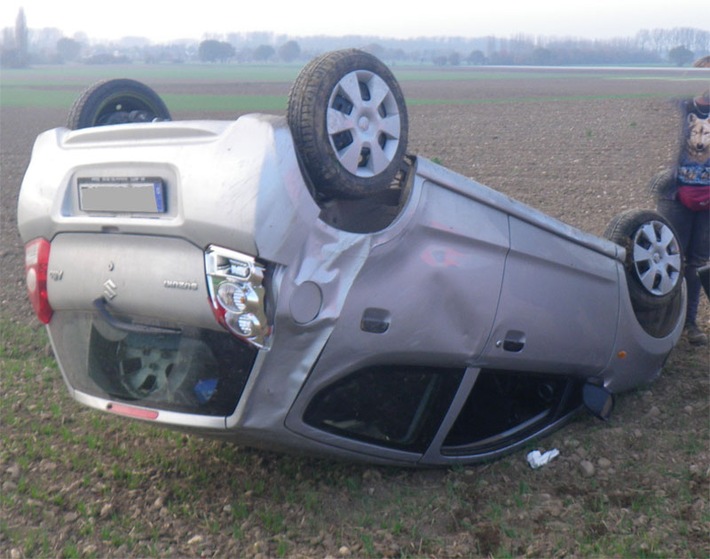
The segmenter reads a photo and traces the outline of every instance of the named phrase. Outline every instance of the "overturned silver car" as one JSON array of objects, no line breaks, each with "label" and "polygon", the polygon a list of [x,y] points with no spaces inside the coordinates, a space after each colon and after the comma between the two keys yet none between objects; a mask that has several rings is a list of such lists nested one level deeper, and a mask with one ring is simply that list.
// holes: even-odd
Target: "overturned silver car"
[{"label": "overturned silver car", "polygon": [[445,465],[493,459],[557,428],[585,406],[604,419],[611,413],[614,394],[654,380],[681,334],[685,306],[682,255],[672,227],[653,211],[630,211],[613,218],[604,239],[584,233],[426,159],[407,153],[407,112],[402,92],[386,65],[361,50],[331,51],[310,62],[292,85],[287,116],[249,115],[233,121],[171,121],[169,112],[154,90],[131,80],[109,80],[89,88],[71,108],[68,125],[39,135],[19,196],[18,225],[26,247],[27,287],[38,317],[44,322],[71,396],[83,404],[112,413],[249,445],[400,465]]}]

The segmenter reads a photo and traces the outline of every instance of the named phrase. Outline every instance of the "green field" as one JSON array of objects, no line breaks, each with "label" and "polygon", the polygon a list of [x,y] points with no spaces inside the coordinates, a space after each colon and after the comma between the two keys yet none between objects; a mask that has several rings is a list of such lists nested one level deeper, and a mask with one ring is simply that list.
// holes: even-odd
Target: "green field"
[{"label": "green field", "polygon": [[[0,107],[68,108],[83,89],[97,81],[112,78],[131,78],[148,83],[161,93],[171,110],[212,112],[225,111],[278,111],[286,109],[288,88],[300,71],[302,65],[126,65],[104,66],[49,66],[18,70],[3,70],[0,82]],[[697,89],[707,82],[707,77],[700,73],[654,69],[636,70],[596,70],[594,76],[598,81],[618,84],[619,92],[558,96],[521,96],[515,93],[524,89],[527,84],[542,80],[584,81],[589,79],[590,71],[556,69],[551,71],[520,68],[513,69],[478,67],[436,68],[429,66],[393,66],[392,70],[404,88],[410,83],[425,84],[446,89],[446,81],[459,88],[469,82],[470,88],[474,89],[487,82],[508,82],[512,93],[511,97],[449,97],[439,98],[416,92],[407,94],[407,101],[410,106],[445,104],[494,103],[542,101],[556,101],[607,98],[622,98],[666,95],[665,88],[658,89],[653,86],[663,82],[698,82]],[[246,84],[259,84],[274,88],[275,94],[250,94],[242,92],[238,86]],[[627,92],[626,81],[634,83],[646,81],[649,87]],[[210,92],[213,86],[234,86],[235,92],[219,93]],[[190,86],[193,90],[188,93],[173,92],[177,86]],[[196,86],[204,88],[205,93],[194,92]]]},{"label": "green field", "polygon": [[[265,83],[292,82],[301,67],[295,66],[130,66],[96,66],[46,67],[23,70],[4,70],[0,87],[0,107],[28,107],[59,108],[68,107],[83,89],[100,80],[114,78],[130,78],[145,82],[158,89],[176,84],[202,84],[206,87],[219,83]],[[249,95],[172,94],[163,96],[170,107],[179,110],[191,110],[198,109],[207,111],[236,110],[278,110],[286,107],[286,97],[282,95]]]}]

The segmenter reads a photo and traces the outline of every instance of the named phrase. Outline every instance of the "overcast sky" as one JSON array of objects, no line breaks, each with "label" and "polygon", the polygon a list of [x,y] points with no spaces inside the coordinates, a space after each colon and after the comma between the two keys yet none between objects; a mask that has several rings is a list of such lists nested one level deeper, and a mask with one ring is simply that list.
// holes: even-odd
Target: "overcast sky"
[{"label": "overcast sky", "polygon": [[488,35],[507,37],[520,33],[533,36],[577,37],[603,39],[634,36],[640,29],[687,27],[710,29],[710,0],[432,0],[407,3],[401,0],[193,0],[159,2],[154,0],[121,0],[110,2],[78,0],[3,0],[0,6],[0,28],[13,27],[20,7],[24,8],[29,29],[52,27],[60,29],[70,38],[77,32],[83,32],[93,39],[115,39],[125,36],[144,36],[157,43],[182,38],[201,39],[208,35],[232,32],[269,31],[291,35],[363,35],[389,37],[448,36],[480,37]]}]

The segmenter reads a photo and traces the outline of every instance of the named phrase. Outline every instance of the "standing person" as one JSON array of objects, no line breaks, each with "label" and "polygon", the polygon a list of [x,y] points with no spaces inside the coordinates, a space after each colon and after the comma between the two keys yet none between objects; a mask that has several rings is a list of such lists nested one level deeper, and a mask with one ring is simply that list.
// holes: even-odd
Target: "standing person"
[{"label": "standing person", "polygon": [[676,231],[685,257],[685,274],[688,296],[685,327],[686,339],[693,345],[707,345],[709,336],[697,325],[697,315],[702,285],[697,271],[710,259],[710,122],[709,118],[710,104],[710,89],[702,94],[681,104],[682,130],[680,151],[676,167],[660,173],[652,179],[650,187],[657,199],[657,210],[668,219]]}]

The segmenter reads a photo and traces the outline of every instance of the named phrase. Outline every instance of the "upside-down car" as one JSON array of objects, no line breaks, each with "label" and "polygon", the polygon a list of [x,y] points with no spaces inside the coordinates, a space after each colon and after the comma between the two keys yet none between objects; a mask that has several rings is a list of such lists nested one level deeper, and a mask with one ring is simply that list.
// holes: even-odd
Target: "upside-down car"
[{"label": "upside-down car", "polygon": [[682,332],[685,304],[682,255],[673,228],[653,211],[630,211],[612,218],[604,238],[582,232],[476,182],[407,152],[408,118],[402,91],[389,69],[377,58],[356,49],[323,54],[306,65],[291,88],[286,116],[250,114],[231,121],[174,121],[157,92],[141,83],[123,79],[103,81],[86,90],[70,109],[68,124],[38,136],[19,196],[18,222],[25,246],[27,289],[38,318],[46,324],[53,349],[71,395],[82,404],[111,413],[248,445],[392,464],[428,466],[475,462],[498,457],[556,429],[583,407],[604,419],[610,415],[615,394],[655,379]]}]

